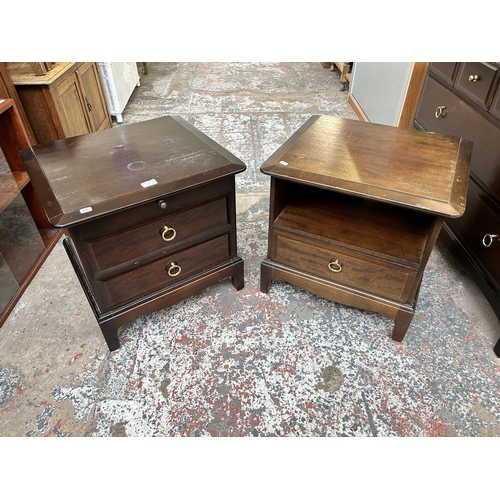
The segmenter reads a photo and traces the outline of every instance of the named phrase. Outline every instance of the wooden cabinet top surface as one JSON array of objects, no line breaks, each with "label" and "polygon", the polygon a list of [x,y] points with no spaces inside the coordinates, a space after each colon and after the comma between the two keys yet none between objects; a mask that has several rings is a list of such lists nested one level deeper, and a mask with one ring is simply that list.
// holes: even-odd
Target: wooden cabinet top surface
[{"label": "wooden cabinet top surface", "polygon": [[246,166],[237,158],[178,116],[164,117],[31,147],[21,152],[24,163],[50,222],[57,227],[66,227],[151,200],[155,198],[201,185],[221,177],[244,171]]},{"label": "wooden cabinet top surface", "polygon": [[448,217],[460,217],[465,209],[472,142],[459,138],[329,116],[313,116],[280,148],[262,165],[261,172],[280,178],[393,204]]},{"label": "wooden cabinet top surface", "polygon": [[24,62],[9,62],[7,64],[8,70],[14,85],[51,85],[59,78],[64,75],[70,70],[74,69],[82,63],[70,62],[56,62],[51,70],[44,75],[35,75],[32,70],[30,63]]}]

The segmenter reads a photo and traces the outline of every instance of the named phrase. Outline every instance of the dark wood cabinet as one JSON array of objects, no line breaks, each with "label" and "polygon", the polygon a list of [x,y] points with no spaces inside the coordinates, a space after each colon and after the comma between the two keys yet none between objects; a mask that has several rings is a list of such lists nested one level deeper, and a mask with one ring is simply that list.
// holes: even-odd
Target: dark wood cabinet
[{"label": "dark wood cabinet", "polygon": [[71,62],[69,63],[56,63],[44,75],[34,75],[31,63],[8,63],[7,67],[34,133],[38,144],[112,128],[111,118],[108,111],[98,71],[97,63],[86,62],[82,63]]},{"label": "dark wood cabinet", "polygon": [[164,117],[117,128],[33,147],[22,152],[22,157],[50,221],[54,226],[68,229],[70,237],[63,242],[111,351],[119,347],[118,330],[137,316],[169,306],[202,290],[209,285],[229,277],[237,290],[244,286],[243,261],[237,254],[236,238],[235,175],[246,168],[242,162],[179,117]]},{"label": "dark wood cabinet", "polygon": [[0,159],[0,326],[4,323],[13,308],[60,237],[60,232],[50,225],[35,193],[18,152],[31,145],[20,115],[12,99],[0,99],[0,145],[3,155]]},{"label": "dark wood cabinet", "polygon": [[413,316],[425,267],[445,218],[460,218],[464,211],[468,177],[471,145],[469,141],[437,134],[428,134],[411,130],[326,116],[316,116],[308,120],[260,169],[271,177],[268,254],[261,266],[261,291],[268,292],[272,280],[283,280],[334,301],[387,315],[394,320],[392,339],[402,341]]},{"label": "dark wood cabinet", "polygon": [[[463,62],[459,63],[431,63],[414,121],[415,129],[463,137],[473,142],[469,191],[467,195],[467,209],[462,219],[445,221],[441,238],[479,286],[500,319],[500,90],[499,86],[500,64],[484,62]],[[500,339],[495,348],[496,355],[500,357]]]}]

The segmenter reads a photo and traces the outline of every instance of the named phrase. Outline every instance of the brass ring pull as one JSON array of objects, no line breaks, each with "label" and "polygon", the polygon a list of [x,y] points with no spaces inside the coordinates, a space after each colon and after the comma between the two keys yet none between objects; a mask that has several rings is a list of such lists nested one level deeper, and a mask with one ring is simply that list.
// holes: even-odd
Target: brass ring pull
[{"label": "brass ring pull", "polygon": [[483,238],[482,242],[484,247],[488,248],[489,247],[493,244],[494,239],[499,238],[500,238],[500,235],[496,235],[486,234]]},{"label": "brass ring pull", "polygon": [[447,114],[445,112],[443,115],[443,111],[444,113],[446,109],[446,106],[438,106],[436,109],[435,113],[435,117],[438,118],[443,117]]},{"label": "brass ring pull", "polygon": [[171,262],[167,270],[169,276],[173,277],[178,276],[181,272],[182,270],[180,266],[176,263],[175,262]]},{"label": "brass ring pull", "polygon": [[479,76],[477,75],[470,75],[469,77],[469,81],[471,82],[475,82],[479,80]]},{"label": "brass ring pull", "polygon": [[173,240],[176,236],[176,232],[174,228],[170,226],[166,225],[165,225],[160,229],[160,233],[163,240],[168,242],[169,241]]},{"label": "brass ring pull", "polygon": [[336,259],[336,260],[329,263],[328,266],[329,270],[330,270],[333,272],[338,273],[342,271],[342,267],[340,263],[339,264],[339,259]]}]

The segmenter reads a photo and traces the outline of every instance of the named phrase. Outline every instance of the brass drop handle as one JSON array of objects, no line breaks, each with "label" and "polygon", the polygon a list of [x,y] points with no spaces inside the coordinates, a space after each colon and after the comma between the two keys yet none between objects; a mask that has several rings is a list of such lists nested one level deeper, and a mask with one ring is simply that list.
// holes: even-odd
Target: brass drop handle
[{"label": "brass drop handle", "polygon": [[338,257],[336,260],[329,263],[328,266],[329,270],[330,270],[333,272],[338,273],[342,271],[342,267],[340,263]]},{"label": "brass drop handle", "polygon": [[438,118],[446,116],[445,110],[447,109],[446,106],[438,106],[436,109],[435,113],[435,117]]},{"label": "brass drop handle", "polygon": [[161,236],[164,241],[172,241],[176,236],[176,232],[174,228],[170,226],[164,224],[160,230],[160,232]]},{"label": "brass drop handle", "polygon": [[484,247],[488,248],[489,247],[493,244],[494,239],[496,239],[500,238],[500,235],[498,235],[486,234],[483,238],[482,242]]},{"label": "brass drop handle", "polygon": [[479,80],[481,78],[477,75],[470,75],[469,77],[469,81],[471,82],[475,82]]},{"label": "brass drop handle", "polygon": [[173,277],[178,276],[181,272],[182,270],[180,266],[175,262],[171,262],[168,267],[167,270],[169,276]]}]

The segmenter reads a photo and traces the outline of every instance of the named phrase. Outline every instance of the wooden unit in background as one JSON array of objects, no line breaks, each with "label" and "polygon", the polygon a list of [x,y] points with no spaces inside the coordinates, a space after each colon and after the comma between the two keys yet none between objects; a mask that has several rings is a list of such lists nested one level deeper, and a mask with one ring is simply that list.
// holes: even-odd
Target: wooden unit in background
[{"label": "wooden unit in background", "polygon": [[[467,209],[462,219],[446,221],[440,237],[464,268],[475,281],[500,320],[500,105],[500,64],[488,62],[434,62],[430,65],[414,122],[414,129],[463,137],[473,142]],[[500,338],[494,348],[496,355],[500,357]]]},{"label": "wooden unit in background", "polygon": [[25,130],[31,144],[36,144],[36,140],[25,112],[16,90],[16,89],[9,72],[6,63],[0,61],[0,99],[12,99],[17,110],[20,116]]},{"label": "wooden unit in background", "polygon": [[111,128],[112,124],[101,85],[97,64],[89,62],[81,63],[73,62],[65,63],[57,62],[44,75],[34,75],[31,63],[7,63],[7,67],[34,133],[38,143],[43,143]]},{"label": "wooden unit in background", "polygon": [[268,255],[261,265],[261,291],[267,294],[272,280],[283,280],[333,301],[387,315],[394,320],[393,340],[402,341],[414,314],[423,273],[444,219],[461,217],[465,209],[471,142],[457,138],[327,116],[314,116],[309,119],[286,143],[263,164],[261,171],[271,176]]},{"label": "wooden unit in background", "polygon": [[[13,308],[60,237],[61,232],[53,228],[48,221],[41,205],[34,191],[19,154],[20,151],[30,146],[31,144],[18,111],[12,99],[0,99],[0,146],[6,161],[13,175],[17,187],[11,184],[0,192],[0,206],[3,211],[21,194],[39,234],[41,243],[40,251],[31,257],[22,245],[13,250],[23,257],[24,252],[27,258],[32,260],[28,263],[24,262],[22,275],[16,277],[19,285],[7,306],[0,316],[0,326],[4,323]],[[21,234],[19,241],[23,239]]]}]

